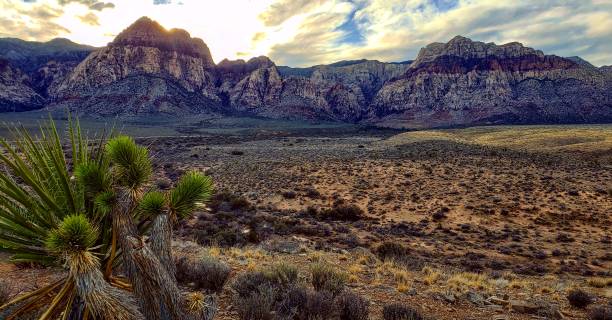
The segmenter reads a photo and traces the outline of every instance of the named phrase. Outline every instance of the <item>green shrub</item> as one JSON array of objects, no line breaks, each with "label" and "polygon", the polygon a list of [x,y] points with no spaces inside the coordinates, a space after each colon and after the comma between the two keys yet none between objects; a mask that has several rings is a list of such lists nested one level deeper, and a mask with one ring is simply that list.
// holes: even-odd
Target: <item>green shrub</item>
[{"label": "green shrub", "polygon": [[310,270],[312,275],[312,284],[315,290],[320,291],[327,291],[334,295],[338,295],[343,291],[348,277],[347,274],[338,270],[333,266],[329,264],[325,263],[316,263],[311,266]]},{"label": "green shrub", "polygon": [[274,285],[279,287],[286,288],[296,283],[297,283],[299,274],[298,269],[296,266],[282,262],[272,265],[271,267],[264,271],[266,278]]},{"label": "green shrub", "polygon": [[273,313],[273,308],[275,300],[275,293],[271,287],[261,287],[258,292],[254,292],[244,297],[239,296],[235,298],[234,305],[241,320],[270,320],[274,318]]},{"label": "green shrub", "polygon": [[231,273],[231,268],[226,264],[213,257],[206,256],[196,261],[191,261],[185,257],[179,258],[176,263],[176,274],[177,280],[183,283],[192,283],[195,287],[195,289],[211,291],[212,292],[221,292]]},{"label": "green shrub", "polygon": [[580,308],[585,308],[590,304],[593,302],[593,297],[587,292],[583,290],[579,289],[573,289],[568,293],[567,298],[570,304],[575,307]]},{"label": "green shrub", "polygon": [[297,196],[296,192],[292,191],[284,191],[286,192],[282,192],[282,196],[286,199],[295,199]]},{"label": "green shrub", "polygon": [[400,243],[391,241],[384,242],[375,249],[375,252],[380,259],[384,261],[387,260],[404,260],[410,255],[410,251],[407,247]]},{"label": "green shrub", "polygon": [[393,303],[383,307],[383,320],[423,320],[424,318],[416,309],[397,303]]},{"label": "green shrub", "polygon": [[336,300],[336,305],[339,311],[340,320],[369,320],[369,303],[366,299],[359,295],[350,291],[344,291]]},{"label": "green shrub", "polygon": [[327,219],[343,221],[356,221],[360,220],[364,218],[364,212],[359,206],[353,205],[340,204],[330,209],[324,210],[322,213],[322,217]]},{"label": "green shrub", "polygon": [[337,309],[332,294],[326,291],[317,292],[302,286],[298,286],[290,289],[284,296],[278,307],[278,313],[282,319],[306,320],[321,319],[335,319],[334,315],[337,314]]},{"label": "green shrub", "polygon": [[597,306],[592,309],[589,313],[589,319],[592,320],[611,320],[612,318],[612,306],[605,306],[601,305],[603,306]]},{"label": "green shrub", "polygon": [[237,295],[238,296],[243,298],[248,297],[257,292],[262,288],[270,285],[268,277],[264,273],[260,271],[254,272],[247,272],[242,274],[237,277],[232,285],[232,288]]},{"label": "green shrub", "polygon": [[298,282],[298,270],[295,266],[281,262],[264,269],[253,272],[244,273],[237,277],[232,286],[233,290],[239,295],[237,296],[245,297],[258,292],[263,288],[272,288],[279,296],[275,298],[282,299],[280,296],[286,292]]}]

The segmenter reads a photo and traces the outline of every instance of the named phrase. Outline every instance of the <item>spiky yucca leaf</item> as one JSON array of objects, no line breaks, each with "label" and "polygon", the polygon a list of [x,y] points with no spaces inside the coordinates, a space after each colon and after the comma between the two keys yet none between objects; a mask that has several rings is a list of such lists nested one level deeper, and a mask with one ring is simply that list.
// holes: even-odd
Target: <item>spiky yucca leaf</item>
[{"label": "spiky yucca leaf", "polygon": [[94,200],[94,204],[95,210],[103,215],[110,213],[113,207],[116,200],[115,192],[109,191],[108,191],[97,194]]},{"label": "spiky yucca leaf", "polygon": [[59,253],[63,253],[88,250],[95,244],[98,236],[98,231],[91,224],[84,215],[74,215],[65,217],[61,224],[55,229],[50,232],[47,238],[46,243],[47,248],[53,252]]},{"label": "spiky yucca leaf", "polygon": [[108,141],[106,147],[106,151],[114,165],[118,180],[120,184],[132,190],[136,190],[143,186],[148,180],[152,173],[152,168],[147,149],[141,146],[138,146],[132,138],[127,136],[118,136]]},{"label": "spiky yucca leaf", "polygon": [[164,210],[166,206],[166,198],[163,193],[156,191],[152,191],[145,194],[140,201],[139,205],[138,210],[142,215],[147,217],[154,216],[164,213]]},{"label": "spiky yucca leaf", "polygon": [[111,177],[109,174],[108,170],[98,163],[92,162],[85,162],[76,167],[75,171],[75,175],[78,181],[84,188],[89,197],[93,198],[100,193],[110,190],[112,182]]},{"label": "spiky yucca leaf", "polygon": [[72,179],[71,167],[76,167],[87,161],[100,158],[101,154],[94,149],[87,150],[89,143],[81,134],[78,125],[69,120],[70,144],[74,153],[69,165],[64,155],[66,153],[54,122],[50,121],[46,127],[41,127],[38,136],[33,136],[24,127],[8,128],[13,135],[10,141],[0,138],[0,164],[5,169],[0,171],[0,251],[11,252],[13,261],[47,264],[56,259],[45,248],[47,233],[58,225],[66,215],[72,215],[86,212],[83,187]]},{"label": "spiky yucca leaf", "polygon": [[211,178],[198,172],[192,171],[185,174],[170,193],[169,198],[169,206],[172,214],[176,217],[183,218],[193,213],[197,206],[199,204],[208,200],[213,192],[213,184]]}]

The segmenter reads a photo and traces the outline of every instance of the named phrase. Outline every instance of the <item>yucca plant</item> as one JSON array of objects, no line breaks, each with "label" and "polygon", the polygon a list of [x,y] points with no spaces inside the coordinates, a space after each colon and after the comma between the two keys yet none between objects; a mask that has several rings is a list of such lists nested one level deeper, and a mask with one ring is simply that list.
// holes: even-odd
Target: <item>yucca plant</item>
[{"label": "yucca plant", "polygon": [[0,139],[0,251],[10,252],[14,262],[66,267],[68,271],[65,277],[40,289],[19,296],[0,307],[0,315],[10,319],[17,319],[27,314],[37,313],[41,319],[180,319],[193,318],[194,309],[202,303],[192,304],[188,315],[184,309],[186,303],[176,284],[171,249],[172,225],[191,214],[198,206],[208,200],[212,192],[212,180],[206,176],[196,172],[190,172],[180,179],[174,188],[165,193],[147,189],[152,172],[151,161],[146,148],[137,145],[131,137],[116,136],[107,141],[104,135],[91,140],[84,137],[77,122],[69,121],[67,145],[63,144],[55,124],[51,119],[46,127],[41,127],[39,136],[34,136],[22,128],[12,128],[13,137],[11,141]]}]

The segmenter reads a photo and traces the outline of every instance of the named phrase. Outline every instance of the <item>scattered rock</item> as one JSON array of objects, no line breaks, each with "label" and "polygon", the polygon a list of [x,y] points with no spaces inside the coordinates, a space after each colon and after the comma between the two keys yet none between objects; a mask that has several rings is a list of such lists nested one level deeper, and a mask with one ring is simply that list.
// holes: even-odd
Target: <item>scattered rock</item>
[{"label": "scattered rock", "polygon": [[520,300],[511,300],[510,299],[509,304],[510,309],[514,311],[519,313],[532,314],[536,314],[540,309],[540,307],[532,303]]},{"label": "scattered rock", "polygon": [[485,302],[485,300],[483,296],[477,293],[471,291],[466,294],[466,299],[471,302],[475,305],[480,306],[484,306]]},{"label": "scattered rock", "polygon": [[296,254],[304,250],[304,248],[301,243],[293,240],[284,239],[280,239],[272,239],[268,240],[261,244],[261,247],[265,250],[271,252],[283,253],[288,254]]}]

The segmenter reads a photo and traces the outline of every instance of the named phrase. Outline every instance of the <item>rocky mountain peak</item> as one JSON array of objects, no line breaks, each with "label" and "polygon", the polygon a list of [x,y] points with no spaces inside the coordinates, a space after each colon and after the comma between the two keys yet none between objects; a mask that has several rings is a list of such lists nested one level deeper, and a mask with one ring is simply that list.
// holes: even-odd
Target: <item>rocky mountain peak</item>
[{"label": "rocky mountain peak", "polygon": [[578,56],[570,56],[572,57],[567,57],[565,58],[583,67],[588,68],[592,68],[590,69],[597,68],[594,66],[589,62],[585,60]]},{"label": "rocky mountain peak", "polygon": [[517,58],[529,55],[539,57],[545,57],[542,51],[527,47],[518,42],[512,42],[498,46],[494,43],[486,43],[478,41],[474,41],[468,38],[461,36],[456,36],[446,43],[433,43],[421,49],[415,61],[415,65],[430,62],[441,56],[453,56],[468,59],[480,59],[492,57],[504,59],[511,58]]},{"label": "rocky mountain peak", "polygon": [[248,62],[247,60],[247,65],[248,65],[255,68],[263,68],[270,67],[275,65],[268,57],[264,56],[261,56],[257,57],[250,58]]},{"label": "rocky mountain peak", "polygon": [[192,38],[188,32],[182,29],[175,29],[167,30],[157,22],[147,17],[142,17],[135,22],[119,34],[109,46],[131,46],[152,47],[157,48],[163,51],[175,51],[181,54],[202,58],[210,65],[214,64],[209,49],[202,39],[196,38]]},{"label": "rocky mountain peak", "polygon": [[88,49],[88,48],[92,49],[94,48],[90,46],[82,45],[78,44],[68,39],[64,38],[55,38],[46,42],[47,45],[53,48],[70,49]]},{"label": "rocky mountain peak", "polygon": [[247,61],[242,60],[244,59],[233,60],[223,59],[217,66],[218,71],[224,74],[229,74],[242,75],[247,74],[257,69],[264,68],[268,68],[276,65],[266,56],[260,56],[252,58]]}]

